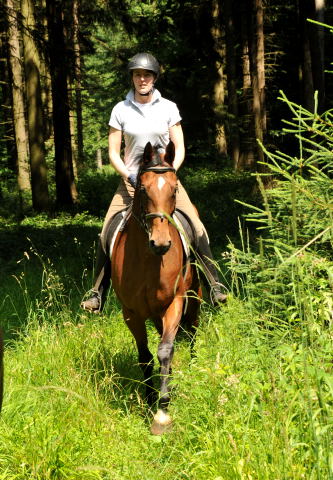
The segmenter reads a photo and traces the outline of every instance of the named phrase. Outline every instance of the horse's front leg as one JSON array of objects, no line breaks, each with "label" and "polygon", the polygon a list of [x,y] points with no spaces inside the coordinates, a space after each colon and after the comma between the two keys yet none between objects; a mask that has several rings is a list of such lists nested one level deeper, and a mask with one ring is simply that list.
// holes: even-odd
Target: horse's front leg
[{"label": "horse's front leg", "polygon": [[148,340],[145,320],[133,312],[128,310],[124,306],[123,311],[123,315],[125,322],[135,339],[138,351],[138,360],[144,376],[144,382],[146,389],[146,398],[149,405],[154,404],[155,394],[152,377],[154,364],[152,355],[148,347]]},{"label": "horse's front leg", "polygon": [[171,369],[171,364],[174,351],[174,340],[178,329],[183,307],[183,297],[177,296],[166,311],[162,319],[163,331],[158,349],[158,357],[160,364],[160,374],[161,378],[159,402],[158,403],[158,410],[154,417],[153,423],[151,429],[151,433],[158,435],[162,434],[170,430],[172,421],[170,415],[166,412],[170,401],[170,389],[169,385]]}]

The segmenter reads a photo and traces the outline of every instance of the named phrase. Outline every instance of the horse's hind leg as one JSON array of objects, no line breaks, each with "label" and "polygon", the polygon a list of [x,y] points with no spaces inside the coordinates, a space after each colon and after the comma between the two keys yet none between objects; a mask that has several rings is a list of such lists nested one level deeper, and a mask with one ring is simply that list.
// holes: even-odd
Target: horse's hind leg
[{"label": "horse's hind leg", "polygon": [[155,396],[155,390],[153,386],[153,382],[152,377],[154,364],[152,355],[148,347],[148,340],[145,320],[131,312],[123,308],[123,314],[125,322],[135,339],[138,351],[138,360],[144,376],[144,382],[146,389],[146,399],[149,405],[153,404]]}]

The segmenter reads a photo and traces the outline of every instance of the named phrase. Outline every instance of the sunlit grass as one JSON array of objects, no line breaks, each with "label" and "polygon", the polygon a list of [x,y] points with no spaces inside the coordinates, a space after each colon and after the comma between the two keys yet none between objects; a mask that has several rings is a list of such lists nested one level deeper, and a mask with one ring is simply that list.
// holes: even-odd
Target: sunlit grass
[{"label": "sunlit grass", "polygon": [[[194,358],[190,358],[188,340],[182,339],[177,342],[174,362],[173,399],[170,410],[174,420],[173,432],[163,437],[153,437],[149,432],[151,417],[142,398],[141,372],[138,366],[134,343],[122,320],[118,305],[111,296],[105,315],[91,316],[86,313],[50,307],[31,310],[25,327],[15,339],[7,343],[4,406],[0,422],[0,479],[133,479],[158,480],[166,478],[199,480],[210,479],[328,479],[331,473],[332,377],[329,370],[330,332],[320,331],[315,344],[302,340],[307,333],[267,329],[245,304],[231,298],[229,305],[219,312],[204,309],[197,335]],[[149,328],[152,350],[156,358],[157,335]]]}]

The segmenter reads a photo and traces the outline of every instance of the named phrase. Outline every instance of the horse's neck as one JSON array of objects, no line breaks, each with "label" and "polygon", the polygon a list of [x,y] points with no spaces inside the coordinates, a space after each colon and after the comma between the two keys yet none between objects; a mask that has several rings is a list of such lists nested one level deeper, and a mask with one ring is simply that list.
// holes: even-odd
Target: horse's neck
[{"label": "horse's neck", "polygon": [[140,218],[142,213],[142,208],[140,196],[139,192],[135,192],[134,199],[133,197],[132,211],[134,215],[138,218]]}]

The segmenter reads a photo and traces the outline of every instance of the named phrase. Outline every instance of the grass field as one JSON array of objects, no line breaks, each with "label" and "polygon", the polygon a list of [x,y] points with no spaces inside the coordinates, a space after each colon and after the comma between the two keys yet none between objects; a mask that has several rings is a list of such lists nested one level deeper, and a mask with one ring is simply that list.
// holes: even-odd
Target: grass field
[{"label": "grass field", "polygon": [[[92,317],[78,309],[80,298],[91,282],[94,239],[100,227],[100,220],[79,215],[77,219],[41,220],[38,227],[27,220],[19,228],[13,225],[2,225],[2,252],[0,320],[5,332],[5,396],[0,422],[0,480],[90,479],[133,480],[187,479],[192,480],[250,480],[333,479],[332,418],[333,383],[332,368],[332,335],[330,329],[312,322],[273,325],[252,303],[231,296],[227,306],[217,312],[203,306],[195,344],[195,356],[191,359],[188,339],[182,334],[177,342],[173,367],[173,398],[170,410],[174,423],[172,432],[162,437],[151,436],[149,429],[151,415],[142,399],[141,374],[133,341],[123,322],[117,300],[110,294],[105,314]],[[149,330],[152,350],[155,354],[158,339],[151,326]]]}]

